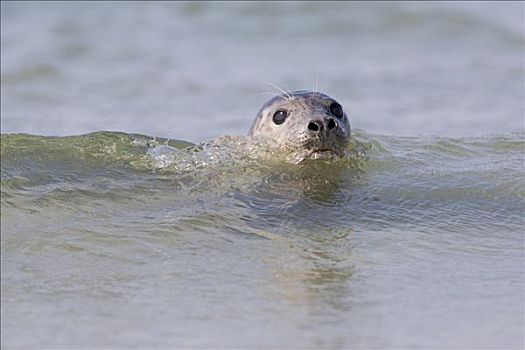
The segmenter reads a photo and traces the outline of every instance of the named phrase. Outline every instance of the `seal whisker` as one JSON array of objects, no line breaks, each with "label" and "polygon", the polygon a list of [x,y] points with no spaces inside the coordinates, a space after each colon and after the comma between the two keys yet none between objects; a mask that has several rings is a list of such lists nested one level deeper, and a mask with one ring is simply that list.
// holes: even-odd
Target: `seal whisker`
[{"label": "seal whisker", "polygon": [[318,89],[318,95],[321,90],[324,90],[330,85],[328,84],[326,85],[320,85],[322,86],[318,87],[319,91]]},{"label": "seal whisker", "polygon": [[319,76],[317,73],[315,82],[313,92],[314,96],[315,95],[319,93],[318,87],[319,81]]},{"label": "seal whisker", "polygon": [[284,85],[284,89],[288,92],[288,94],[292,100],[295,98],[294,93],[293,91],[285,86]]},{"label": "seal whisker", "polygon": [[338,157],[343,155],[350,139],[350,126],[348,118],[340,118],[336,121],[332,115],[323,113],[328,105],[335,103],[333,99],[318,91],[319,78],[317,77],[314,88],[315,92],[302,90],[289,92],[271,83],[267,83],[283,93],[271,99],[262,106],[253,123],[248,135],[254,137],[264,136],[275,141],[278,146],[292,151],[307,158],[315,158]]},{"label": "seal whisker", "polygon": [[267,84],[275,88],[285,95],[287,99],[293,99],[293,92],[291,95],[290,92],[285,90],[277,85],[270,82],[264,82]]}]

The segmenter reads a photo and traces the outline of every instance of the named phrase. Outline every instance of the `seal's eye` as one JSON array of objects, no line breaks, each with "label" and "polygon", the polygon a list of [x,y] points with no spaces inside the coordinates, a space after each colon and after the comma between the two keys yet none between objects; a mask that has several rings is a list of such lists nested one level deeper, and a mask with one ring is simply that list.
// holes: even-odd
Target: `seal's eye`
[{"label": "seal's eye", "polygon": [[342,107],[339,103],[335,102],[333,102],[330,106],[330,113],[336,117],[340,119],[343,118],[344,115]]},{"label": "seal's eye", "polygon": [[273,121],[276,125],[280,125],[284,123],[284,122],[288,116],[288,114],[286,111],[282,110],[278,110],[273,116]]}]

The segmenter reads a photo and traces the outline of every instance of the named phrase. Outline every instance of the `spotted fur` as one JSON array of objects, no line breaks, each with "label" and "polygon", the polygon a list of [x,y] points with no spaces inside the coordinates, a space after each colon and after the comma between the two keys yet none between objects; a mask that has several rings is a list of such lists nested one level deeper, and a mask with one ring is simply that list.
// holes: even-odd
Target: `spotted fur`
[{"label": "spotted fur", "polygon": [[[343,112],[343,118],[336,118],[330,111],[330,105],[336,101],[332,98],[319,92],[301,91],[294,91],[289,93],[276,96],[264,104],[258,113],[249,131],[249,136],[273,139],[279,146],[284,147],[306,150],[310,153],[321,152],[330,152],[339,156],[343,155],[348,145],[351,132],[348,116]],[[337,124],[333,129],[321,128],[320,132],[314,132],[308,128],[308,124],[313,121],[317,121],[326,125],[331,118]],[[288,116],[283,124],[277,125],[272,120],[274,113],[280,110],[288,111]]]}]

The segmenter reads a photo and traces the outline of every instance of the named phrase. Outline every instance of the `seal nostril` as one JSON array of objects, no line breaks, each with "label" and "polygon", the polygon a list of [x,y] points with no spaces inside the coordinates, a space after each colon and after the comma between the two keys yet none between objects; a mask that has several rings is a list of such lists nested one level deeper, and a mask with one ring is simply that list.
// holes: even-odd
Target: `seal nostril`
[{"label": "seal nostril", "polygon": [[330,130],[336,127],[336,123],[335,123],[334,119],[330,119],[327,126],[328,130]]},{"label": "seal nostril", "polygon": [[319,125],[315,122],[310,122],[308,125],[308,130],[316,132],[318,132],[320,128],[319,129]]}]

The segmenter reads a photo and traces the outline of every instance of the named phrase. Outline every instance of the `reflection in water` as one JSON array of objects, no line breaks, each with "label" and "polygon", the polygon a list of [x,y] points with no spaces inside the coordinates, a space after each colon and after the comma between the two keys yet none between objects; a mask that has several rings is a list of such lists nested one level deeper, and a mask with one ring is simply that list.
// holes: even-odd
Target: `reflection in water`
[{"label": "reflection in water", "polygon": [[349,310],[352,293],[349,289],[349,283],[354,271],[354,267],[350,261],[352,250],[346,233],[339,235],[332,235],[328,232],[323,232],[324,239],[317,239],[310,234],[292,239],[284,239],[282,244],[286,245],[287,254],[281,260],[268,262],[269,268],[273,274],[272,284],[268,285],[267,292],[277,298],[283,298],[298,308],[306,308],[314,316],[328,313],[334,315]]},{"label": "reflection in water", "polygon": [[351,227],[340,211],[340,204],[350,201],[353,184],[363,174],[355,167],[351,167],[349,162],[313,161],[297,165],[280,165],[272,168],[270,173],[265,175],[262,182],[254,185],[252,190],[235,193],[234,197],[245,205],[252,215],[249,225],[253,228],[264,232],[265,237],[270,238],[280,250],[279,256],[266,256],[262,258],[272,275],[265,289],[267,294],[278,300],[285,300],[296,309],[306,309],[314,318],[327,314],[335,315],[349,309],[352,294],[348,287],[354,268],[350,260],[353,251],[348,237],[351,233]]}]

